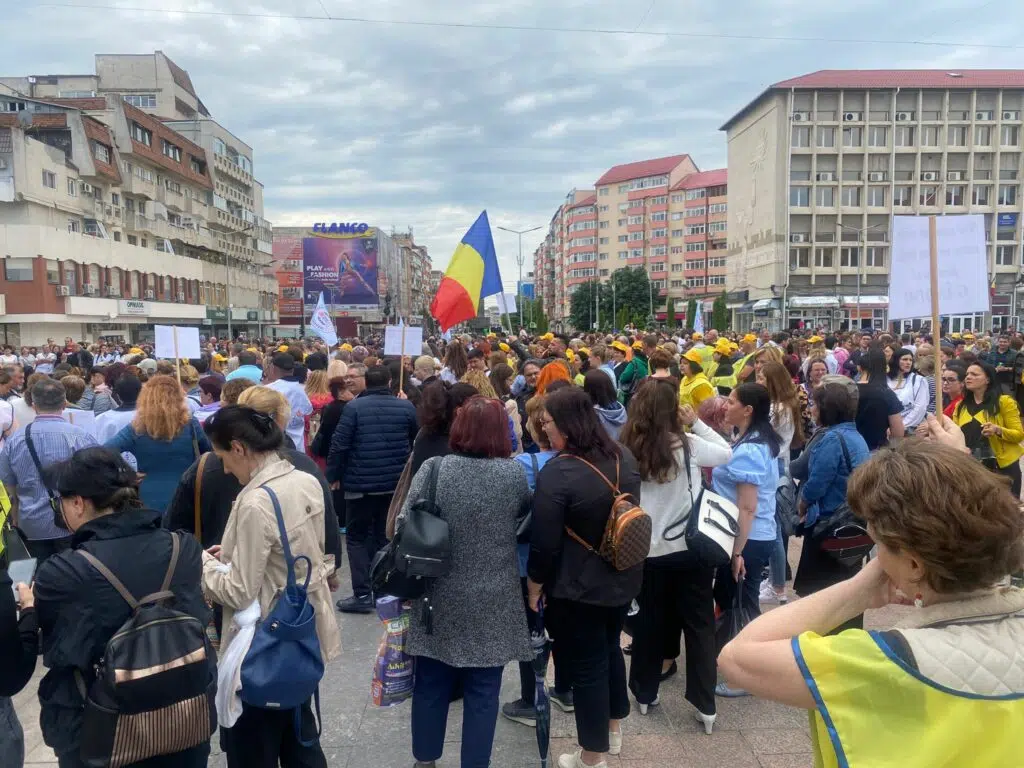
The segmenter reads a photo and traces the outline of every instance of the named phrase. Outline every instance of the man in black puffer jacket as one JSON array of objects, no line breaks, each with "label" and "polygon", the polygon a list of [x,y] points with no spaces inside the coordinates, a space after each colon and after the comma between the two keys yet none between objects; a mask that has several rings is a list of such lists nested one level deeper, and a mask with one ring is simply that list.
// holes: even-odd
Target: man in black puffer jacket
[{"label": "man in black puffer jacket", "polygon": [[339,611],[351,613],[370,613],[373,609],[369,580],[369,568],[374,554],[386,544],[385,529],[387,512],[418,429],[415,407],[406,399],[395,397],[390,391],[391,375],[387,366],[373,366],[365,372],[366,389],[346,406],[332,438],[327,464],[327,477],[332,486],[341,483],[347,503],[347,521],[346,542],[354,596],[337,602]]}]

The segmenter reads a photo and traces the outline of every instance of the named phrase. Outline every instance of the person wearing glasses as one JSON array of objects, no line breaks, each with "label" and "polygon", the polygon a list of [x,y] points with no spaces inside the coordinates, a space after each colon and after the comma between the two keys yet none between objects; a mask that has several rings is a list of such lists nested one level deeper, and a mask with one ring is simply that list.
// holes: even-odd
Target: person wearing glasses
[{"label": "person wearing glasses", "polygon": [[942,372],[941,379],[944,406],[943,411],[944,415],[951,418],[958,404],[964,399],[964,385],[967,370],[966,366],[955,360],[951,360],[945,364]]},{"label": "person wearing glasses", "polygon": [[[528,421],[526,406],[527,402],[536,394],[536,389],[541,369],[540,364],[534,360],[528,360],[522,367],[521,371],[524,381],[524,386],[516,397],[516,401],[520,416],[520,423],[525,425]],[[528,430],[524,430],[523,437],[523,448],[525,453],[536,453],[538,449],[535,442],[529,435]]]}]

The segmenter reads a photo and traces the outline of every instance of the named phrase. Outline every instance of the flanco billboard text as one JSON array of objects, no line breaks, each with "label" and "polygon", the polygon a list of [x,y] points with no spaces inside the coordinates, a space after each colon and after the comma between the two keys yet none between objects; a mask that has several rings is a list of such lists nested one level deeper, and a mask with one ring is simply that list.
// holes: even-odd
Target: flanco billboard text
[{"label": "flanco billboard text", "polygon": [[324,222],[320,222],[313,225],[312,230],[314,233],[335,234],[362,234],[367,232],[370,228],[367,223],[342,223],[334,222],[330,223]]}]

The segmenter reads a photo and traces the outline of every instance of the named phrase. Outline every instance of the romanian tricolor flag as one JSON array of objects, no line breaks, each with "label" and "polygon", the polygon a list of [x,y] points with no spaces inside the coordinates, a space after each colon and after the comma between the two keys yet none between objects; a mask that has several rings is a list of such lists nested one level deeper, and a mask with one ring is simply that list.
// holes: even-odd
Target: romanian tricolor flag
[{"label": "romanian tricolor flag", "polygon": [[502,293],[503,288],[487,213],[484,210],[466,233],[453,255],[430,308],[431,315],[436,319],[443,331],[477,316],[481,300],[486,297]]}]

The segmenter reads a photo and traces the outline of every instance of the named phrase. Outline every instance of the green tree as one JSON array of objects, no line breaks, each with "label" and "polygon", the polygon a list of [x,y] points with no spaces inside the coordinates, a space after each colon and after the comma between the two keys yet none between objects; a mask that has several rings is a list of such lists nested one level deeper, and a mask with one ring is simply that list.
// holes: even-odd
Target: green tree
[{"label": "green tree", "polygon": [[571,297],[570,304],[569,323],[578,331],[591,329],[595,320],[595,292],[597,288],[597,280],[591,280],[579,285]]},{"label": "green tree", "polygon": [[720,332],[724,332],[728,326],[728,312],[726,298],[726,292],[724,291],[714,300],[712,314],[712,326]]},{"label": "green tree", "polygon": [[607,327],[607,319],[612,318],[614,311],[615,327],[620,329],[630,321],[645,327],[650,309],[650,282],[646,271],[641,267],[627,268],[614,271],[609,282],[602,284],[600,296],[602,327]]},{"label": "green tree", "polygon": [[672,297],[668,297],[666,305],[666,326],[670,331],[676,327],[676,322],[674,300]]},{"label": "green tree", "polygon": [[697,304],[696,299],[690,298],[687,304],[687,311],[685,323],[686,327],[693,329],[695,327]]}]

